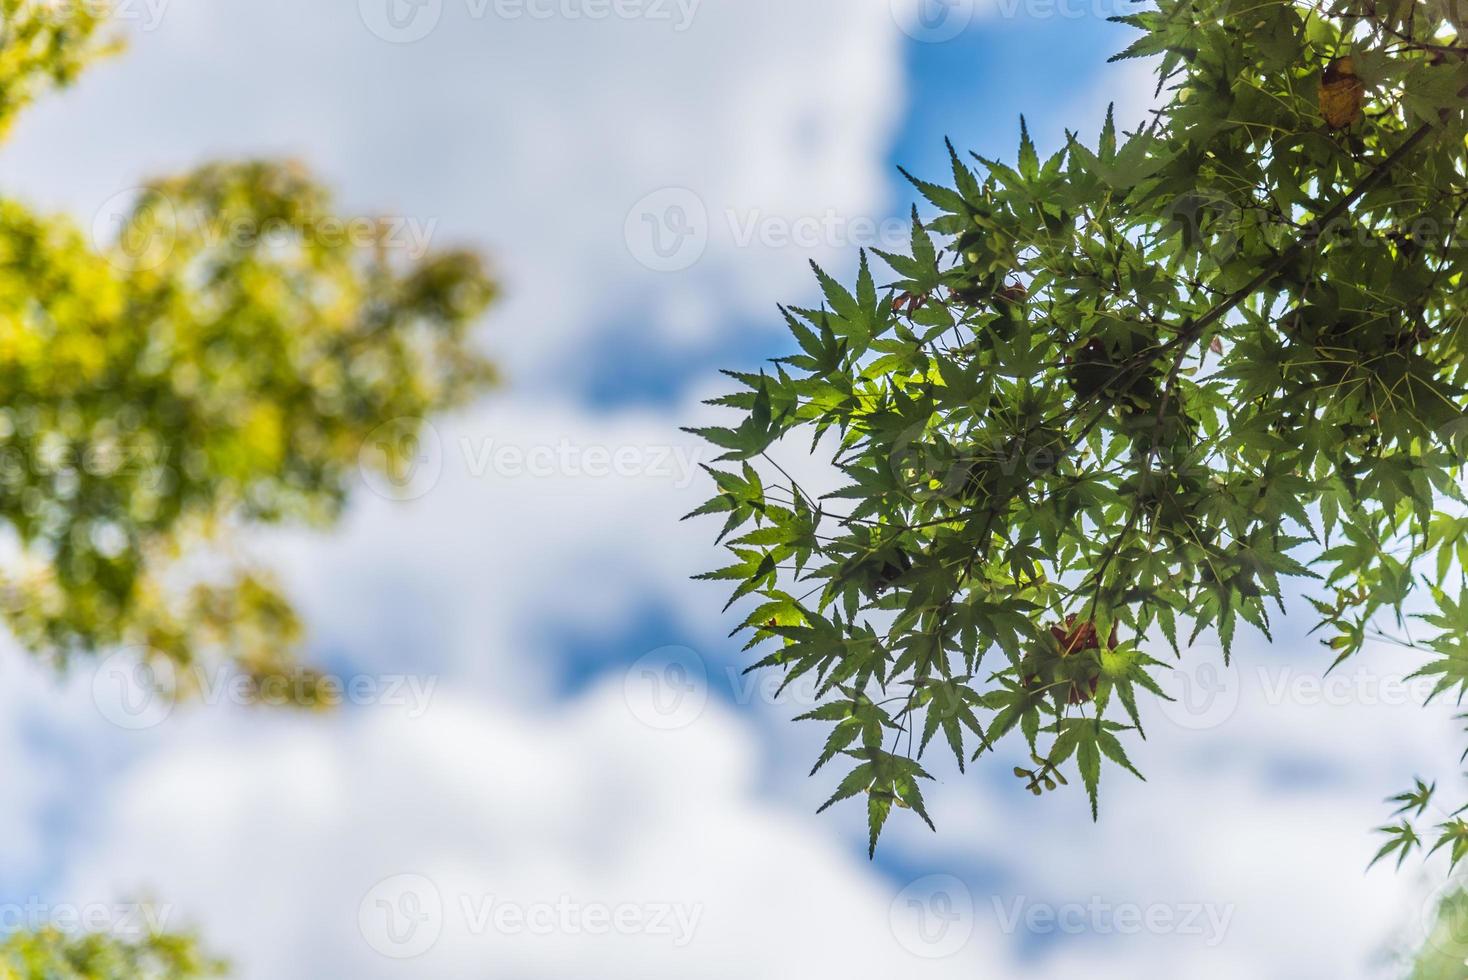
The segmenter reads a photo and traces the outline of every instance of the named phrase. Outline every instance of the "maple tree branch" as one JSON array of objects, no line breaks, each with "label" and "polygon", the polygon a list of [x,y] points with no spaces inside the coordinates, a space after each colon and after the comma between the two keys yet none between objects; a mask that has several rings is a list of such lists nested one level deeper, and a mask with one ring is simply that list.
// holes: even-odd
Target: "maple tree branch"
[{"label": "maple tree branch", "polygon": [[1268,263],[1256,276],[1225,299],[1166,345],[1164,349],[1180,345],[1185,349],[1179,356],[1179,362],[1186,356],[1186,349],[1209,328],[1221,320],[1276,276],[1322,236],[1330,226],[1343,217],[1368,193],[1382,182],[1394,168],[1423,142],[1433,129],[1432,124],[1424,123],[1394,151],[1372,169],[1351,192],[1329,209],[1286,249]]}]

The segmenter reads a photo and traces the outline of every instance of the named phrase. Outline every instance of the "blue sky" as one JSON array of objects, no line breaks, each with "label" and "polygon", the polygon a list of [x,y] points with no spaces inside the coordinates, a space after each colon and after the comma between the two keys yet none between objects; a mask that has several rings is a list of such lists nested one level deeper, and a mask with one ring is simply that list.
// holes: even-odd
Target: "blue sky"
[{"label": "blue sky", "polygon": [[[1101,824],[1092,826],[1079,792],[1033,801],[998,762],[961,776],[944,766],[929,798],[940,833],[894,819],[876,863],[867,863],[860,807],[813,815],[833,777],[806,778],[821,732],[792,724],[800,692],[776,702],[748,679],[717,589],[688,580],[717,560],[710,525],[676,521],[702,498],[699,445],[679,429],[715,416],[698,402],[723,390],[719,367],[750,369],[788,349],[774,304],[814,300],[810,260],[847,276],[865,239],[854,222],[902,221],[915,199],[895,165],[935,178],[947,171],[943,137],[986,155],[1012,156],[1022,112],[1043,147],[1059,147],[1066,127],[1093,136],[1110,101],[1134,124],[1150,101],[1145,66],[1105,64],[1130,34],[1079,3],[1080,17],[1050,16],[1041,0],[978,9],[966,29],[942,43],[912,38],[909,0],[702,0],[687,19],[570,17],[559,0],[534,19],[496,2],[431,0],[388,22],[378,0],[141,0],[124,6],[133,51],[32,111],[0,154],[0,177],[9,191],[90,227],[143,179],[223,155],[292,155],[311,163],[348,207],[416,219],[439,245],[471,243],[492,256],[506,293],[482,331],[509,380],[480,406],[433,423],[434,471],[396,500],[366,480],[341,528],[328,535],[285,529],[247,543],[290,584],[312,631],[307,656],[345,679],[428,684],[413,698],[381,693],[325,719],[246,711],[230,704],[168,706],[138,727],[106,698],[114,660],[59,682],[8,651],[0,707],[0,757],[14,802],[0,817],[0,901],[38,899],[46,908],[159,896],[177,923],[196,922],[248,977],[548,977],[1066,976],[1391,977],[1393,952],[1418,937],[1431,878],[1364,869],[1384,797],[1414,768],[1451,771],[1450,711],[1424,712],[1395,691],[1410,668],[1396,652],[1373,649],[1343,687],[1315,690],[1325,655],[1289,621],[1272,648],[1250,637],[1232,673],[1202,639],[1174,689],[1218,690],[1193,713],[1153,704],[1153,738],[1134,755],[1150,782],[1111,777]],[[643,928],[605,937],[562,922],[543,935],[486,926],[470,914],[489,898],[525,911],[564,898],[578,907],[698,912],[687,936]],[[401,945],[375,914],[432,904],[426,949]],[[696,231],[668,272],[637,232],[644,222]],[[789,446],[786,462],[813,485],[830,478],[821,460]],[[1135,932],[1115,927],[1117,907],[1168,921]],[[596,452],[627,454],[621,471],[597,467]],[[1078,928],[1045,927],[1045,912],[1069,915]]]}]

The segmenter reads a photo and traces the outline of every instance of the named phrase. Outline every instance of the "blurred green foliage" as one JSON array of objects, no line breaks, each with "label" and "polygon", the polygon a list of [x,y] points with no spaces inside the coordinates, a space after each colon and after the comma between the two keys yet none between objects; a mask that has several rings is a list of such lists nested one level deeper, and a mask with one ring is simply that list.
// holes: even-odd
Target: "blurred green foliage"
[{"label": "blurred green foliage", "polygon": [[[476,254],[428,251],[426,239],[406,235],[404,220],[337,215],[327,192],[301,167],[283,162],[214,163],[182,176],[154,181],[129,199],[110,225],[102,214],[91,241],[68,219],[35,214],[14,200],[0,200],[0,517],[10,533],[0,539],[0,613],[28,649],[58,660],[118,645],[136,646],[181,666],[215,657],[258,677],[292,671],[299,624],[267,576],[230,548],[242,528],[289,521],[325,526],[338,516],[363,466],[394,466],[393,451],[363,453],[372,430],[392,422],[395,436],[411,435],[426,416],[463,403],[488,385],[494,373],[470,344],[469,331],[495,292]],[[108,49],[92,4],[4,1],[0,54],[0,123],[49,86],[68,82],[89,59]]]},{"label": "blurred green foliage", "polygon": [[[129,196],[118,215],[100,215],[90,238],[68,218],[36,214],[18,201],[0,198],[0,572],[0,615],[25,648],[62,666],[77,656],[128,644],[176,667],[220,664],[259,680],[312,677],[294,659],[301,628],[288,602],[236,546],[242,531],[284,521],[326,526],[340,514],[363,466],[391,469],[426,416],[463,404],[493,381],[493,370],[471,345],[470,330],[496,291],[476,254],[428,249],[424,236],[404,236],[404,220],[337,215],[329,194],[301,167],[285,162],[229,162],[158,180]],[[118,47],[104,36],[104,4],[0,0],[0,134],[37,95],[71,81],[89,61]],[[189,937],[159,934],[136,939],[44,929],[16,931],[0,941],[0,978],[123,980],[217,976],[223,971]],[[391,424],[393,444],[364,453],[374,429]]]},{"label": "blurred green foliage", "polygon": [[31,932],[15,933],[0,942],[0,980],[201,980],[225,975],[225,964],[203,954],[192,936],[153,934],[137,939],[122,938],[104,934],[74,935],[52,927]]},{"label": "blurred green foliage", "polygon": [[0,0],[0,95],[0,136],[8,130],[18,112],[45,90],[71,82],[84,66],[99,55],[116,49],[118,45],[100,38],[100,31],[104,24],[104,10],[100,4],[76,3],[48,3],[41,0]]},{"label": "blurred green foliage", "polygon": [[1427,940],[1417,957],[1409,975],[1409,980],[1468,980],[1468,894],[1455,890],[1446,896],[1436,911],[1436,917],[1431,926]]}]

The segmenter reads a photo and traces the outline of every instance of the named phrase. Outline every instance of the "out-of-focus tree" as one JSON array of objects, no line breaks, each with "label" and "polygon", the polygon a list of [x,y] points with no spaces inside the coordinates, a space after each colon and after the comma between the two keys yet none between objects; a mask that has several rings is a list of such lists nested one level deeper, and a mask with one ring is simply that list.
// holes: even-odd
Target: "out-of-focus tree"
[{"label": "out-of-focus tree", "polygon": [[14,933],[0,943],[0,980],[168,980],[202,980],[225,975],[225,964],[201,952],[195,939],[184,935],[150,934],[135,940],[97,933],[77,936],[52,927],[29,932]]},{"label": "out-of-focus tree", "polygon": [[1429,930],[1427,941],[1418,954],[1409,975],[1409,980],[1468,980],[1468,914],[1468,895],[1460,890],[1448,893],[1437,909]]},{"label": "out-of-focus tree", "polygon": [[[0,558],[0,616],[25,648],[60,665],[109,648],[136,646],[186,682],[203,664],[222,665],[260,681],[284,677],[310,702],[310,672],[298,668],[293,649],[301,630],[288,602],[231,544],[249,527],[295,521],[323,527],[339,516],[362,465],[392,472],[412,463],[424,418],[465,402],[492,382],[494,372],[470,344],[470,329],[496,292],[478,256],[464,251],[432,252],[404,239],[402,221],[338,215],[327,192],[296,164],[249,161],[217,163],[143,187],[106,235],[88,237],[68,218],[37,214],[15,200],[0,198],[0,520],[7,532]],[[18,111],[112,49],[101,3],[0,0],[0,136],[9,130]],[[191,978],[217,975],[222,968],[185,936],[156,935],[134,940],[46,929],[13,932],[0,943],[0,978]]]},{"label": "out-of-focus tree", "polygon": [[[325,190],[293,163],[214,163],[142,189],[99,248],[68,219],[37,215],[13,200],[0,200],[0,514],[15,544],[0,566],[0,613],[26,648],[62,662],[74,656],[128,644],[183,667],[209,659],[234,663],[253,677],[289,671],[300,626],[265,574],[233,556],[228,542],[245,526],[293,521],[325,525],[339,514],[363,463],[390,468],[409,463],[421,419],[469,399],[492,379],[491,368],[471,347],[468,331],[495,293],[478,256],[466,252],[418,253],[399,221],[339,216]],[[3,0],[0,39],[0,126],[45,88],[68,82],[88,60],[107,49],[93,5]]]}]

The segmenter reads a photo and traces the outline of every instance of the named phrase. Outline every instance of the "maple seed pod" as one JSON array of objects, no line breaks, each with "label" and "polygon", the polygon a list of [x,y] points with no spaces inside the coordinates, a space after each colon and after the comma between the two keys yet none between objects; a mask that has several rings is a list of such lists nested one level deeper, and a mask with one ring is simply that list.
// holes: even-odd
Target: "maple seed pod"
[{"label": "maple seed pod", "polygon": [[1365,96],[1365,86],[1357,75],[1354,60],[1348,56],[1332,61],[1323,72],[1319,97],[1321,112],[1330,128],[1337,130],[1348,128],[1361,119]]},{"label": "maple seed pod", "polygon": [[928,297],[924,294],[914,294],[905,292],[892,297],[891,308],[895,314],[912,316],[926,301]]},{"label": "maple seed pod", "polygon": [[[1051,633],[1060,644],[1063,656],[1067,656],[1075,652],[1101,648],[1094,623],[1085,621],[1077,625],[1078,615],[1069,614],[1063,625],[1051,626]],[[1114,625],[1107,644],[1107,649],[1113,649],[1118,645],[1118,630]]]},{"label": "maple seed pod", "polygon": [[1033,773],[1020,767],[1015,767],[1013,770],[1014,775],[1018,778],[1026,779],[1031,777]]}]

